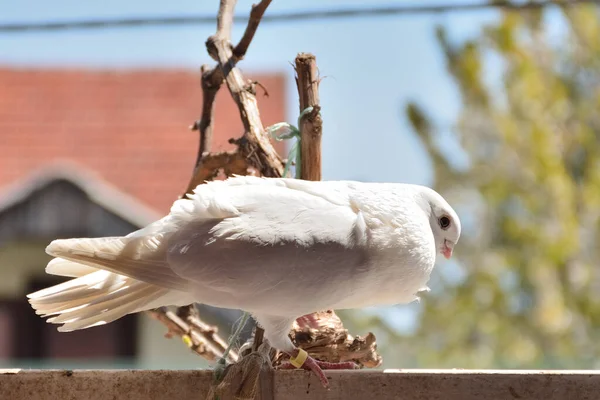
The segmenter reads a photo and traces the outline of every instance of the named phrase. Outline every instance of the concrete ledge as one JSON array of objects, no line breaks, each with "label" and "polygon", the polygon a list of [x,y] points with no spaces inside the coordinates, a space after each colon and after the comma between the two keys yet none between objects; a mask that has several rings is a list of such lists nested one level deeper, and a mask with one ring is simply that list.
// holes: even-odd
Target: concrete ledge
[{"label": "concrete ledge", "polygon": [[[332,399],[352,400],[356,399],[449,400],[514,399],[573,400],[600,399],[600,371],[557,371],[429,370],[385,370],[381,371],[332,371],[327,373],[332,388],[326,392],[311,374],[305,371],[276,371],[273,375],[273,400]],[[212,379],[212,371],[128,370],[73,371],[55,370],[0,370],[0,399],[13,400],[165,400],[204,399]]]}]

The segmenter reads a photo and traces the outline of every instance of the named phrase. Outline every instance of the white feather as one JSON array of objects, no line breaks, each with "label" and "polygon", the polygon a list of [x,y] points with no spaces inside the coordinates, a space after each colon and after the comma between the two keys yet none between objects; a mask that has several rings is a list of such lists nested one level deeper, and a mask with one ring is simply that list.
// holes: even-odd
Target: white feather
[{"label": "white feather", "polygon": [[45,270],[48,274],[52,275],[68,277],[79,277],[97,271],[98,269],[78,263],[63,259],[59,258],[55,258],[50,261]]},{"label": "white feather", "polygon": [[95,270],[89,267],[65,260],[55,259],[47,266],[47,271],[54,272],[64,276],[73,276],[77,273],[88,273],[80,277],[28,295],[29,301],[38,315],[45,316],[58,315],[46,321],[50,323],[65,324],[57,329],[64,332],[92,327],[111,322],[126,315],[167,305],[185,305],[194,302],[193,298],[187,293],[167,289],[103,270]]}]

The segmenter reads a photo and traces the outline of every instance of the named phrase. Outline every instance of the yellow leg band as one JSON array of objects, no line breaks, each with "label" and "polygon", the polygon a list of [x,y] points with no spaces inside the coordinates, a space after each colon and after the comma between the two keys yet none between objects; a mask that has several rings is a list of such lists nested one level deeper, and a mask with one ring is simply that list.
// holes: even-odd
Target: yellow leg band
[{"label": "yellow leg band", "polygon": [[290,359],[290,363],[297,368],[301,368],[305,362],[308,357],[308,353],[304,350],[302,349],[298,349],[299,351],[298,355],[295,357],[291,357]]},{"label": "yellow leg band", "polygon": [[182,340],[187,346],[191,348],[194,344],[190,336],[186,334],[182,336]]}]

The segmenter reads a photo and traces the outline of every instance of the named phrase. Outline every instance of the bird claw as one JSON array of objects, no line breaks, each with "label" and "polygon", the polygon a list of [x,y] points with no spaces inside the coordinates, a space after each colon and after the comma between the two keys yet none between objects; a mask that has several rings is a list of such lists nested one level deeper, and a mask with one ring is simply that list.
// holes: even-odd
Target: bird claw
[{"label": "bird claw", "polygon": [[[330,362],[320,361],[308,356],[301,368],[313,372],[319,380],[324,388],[329,389],[329,382],[323,371],[324,370],[343,370],[350,369],[352,370],[361,368],[355,362]],[[298,369],[289,362],[283,362],[277,369]]]}]

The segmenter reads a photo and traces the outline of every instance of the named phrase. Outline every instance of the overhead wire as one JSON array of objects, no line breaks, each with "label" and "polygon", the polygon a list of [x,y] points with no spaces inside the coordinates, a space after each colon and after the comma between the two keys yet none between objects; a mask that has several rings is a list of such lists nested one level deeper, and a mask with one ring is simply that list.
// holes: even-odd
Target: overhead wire
[{"label": "overhead wire", "polygon": [[[357,8],[344,8],[268,13],[263,16],[261,23],[294,22],[321,20],[328,20],[405,15],[434,14],[477,11],[488,9],[498,9],[510,11],[521,11],[545,8],[550,6],[567,7],[584,4],[600,4],[600,0],[545,0],[541,1],[517,3],[506,1],[463,3],[454,4],[446,3],[424,5],[393,5]],[[182,15],[180,16],[136,17],[105,19],[96,19],[55,21],[6,23],[0,24],[0,34],[61,31],[70,30],[85,30],[119,28],[131,28],[152,26],[213,25],[217,18],[213,15]],[[235,22],[248,22],[248,16],[237,15],[233,18]]]}]

